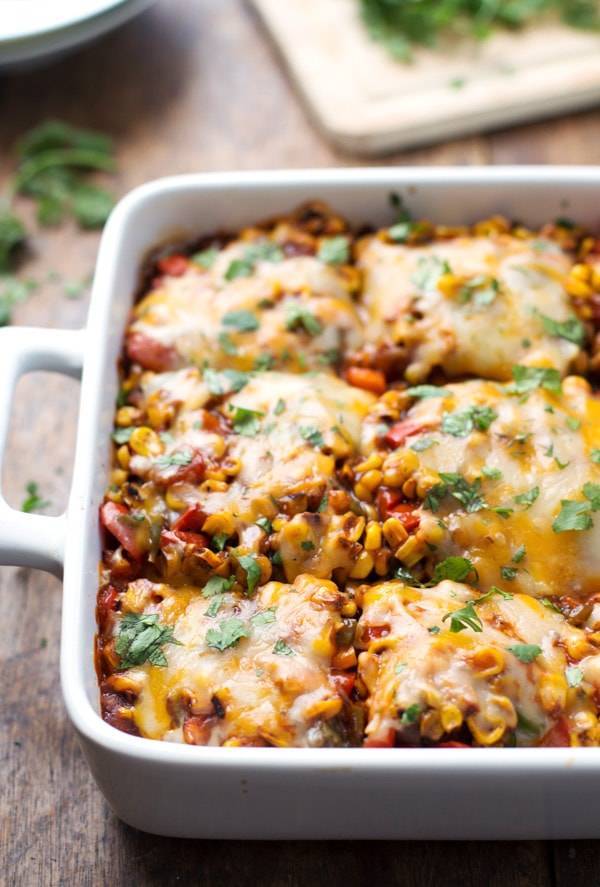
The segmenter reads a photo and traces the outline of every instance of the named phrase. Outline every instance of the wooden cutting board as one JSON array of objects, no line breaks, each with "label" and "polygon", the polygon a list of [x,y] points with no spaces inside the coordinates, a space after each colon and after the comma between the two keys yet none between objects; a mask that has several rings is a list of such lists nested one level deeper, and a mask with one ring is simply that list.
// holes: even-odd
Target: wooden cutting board
[{"label": "wooden cutting board", "polygon": [[484,43],[469,41],[435,50],[418,50],[411,64],[395,61],[382,46],[371,40],[361,20],[358,0],[250,0],[271,34],[316,123],[337,146],[353,153],[376,155],[397,149],[560,113],[600,103],[600,37],[553,23],[540,23],[523,32],[499,32]]}]

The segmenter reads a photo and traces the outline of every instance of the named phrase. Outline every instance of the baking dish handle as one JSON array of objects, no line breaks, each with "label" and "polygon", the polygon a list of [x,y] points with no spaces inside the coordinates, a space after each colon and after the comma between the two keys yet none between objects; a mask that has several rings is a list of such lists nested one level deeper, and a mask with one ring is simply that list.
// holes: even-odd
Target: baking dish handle
[{"label": "baking dish handle", "polygon": [[[22,375],[35,371],[52,371],[79,378],[81,374],[84,350],[84,330],[63,330],[20,327],[7,327],[0,330],[0,468],[3,462],[15,386]],[[35,567],[59,575],[62,570],[66,520],[65,515],[51,517],[20,512],[10,507],[5,499],[0,484],[0,564],[7,565]]]}]

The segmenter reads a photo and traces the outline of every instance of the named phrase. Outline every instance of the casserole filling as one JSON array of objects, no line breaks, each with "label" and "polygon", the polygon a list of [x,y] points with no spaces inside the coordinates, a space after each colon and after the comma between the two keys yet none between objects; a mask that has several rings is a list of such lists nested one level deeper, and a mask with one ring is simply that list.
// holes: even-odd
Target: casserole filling
[{"label": "casserole filling", "polygon": [[202,745],[339,746],[432,746],[597,745],[600,666],[600,409],[593,385],[599,361],[600,285],[596,239],[563,220],[534,233],[495,218],[466,230],[403,219],[389,228],[355,239],[346,223],[318,203],[233,236],[221,234],[152,260],[126,334],[114,433],[114,468],[100,515],[105,541],[100,573],[96,654],[103,718],[133,736]]}]

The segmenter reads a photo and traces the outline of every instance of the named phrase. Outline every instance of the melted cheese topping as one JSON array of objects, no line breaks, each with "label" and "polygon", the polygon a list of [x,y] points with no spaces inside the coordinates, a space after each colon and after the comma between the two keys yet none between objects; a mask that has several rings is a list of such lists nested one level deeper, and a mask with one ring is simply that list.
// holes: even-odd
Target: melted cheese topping
[{"label": "melted cheese topping", "polygon": [[[359,244],[359,263],[364,275],[363,302],[369,313],[368,339],[374,343],[386,342],[405,344],[412,355],[405,377],[410,381],[422,380],[437,365],[449,376],[470,374],[503,380],[510,378],[512,364],[550,365],[565,373],[579,351],[574,343],[546,334],[540,313],[561,322],[573,314],[563,283],[572,261],[554,242],[545,239],[521,240],[505,233],[484,237],[462,237],[421,246],[390,245],[377,236],[366,238]],[[439,287],[442,274],[451,274],[457,283],[444,294]]]},{"label": "melted cheese topping", "polygon": [[[444,498],[434,516],[424,507],[422,536],[435,535],[436,560],[456,554],[469,556],[477,569],[482,589],[497,584],[507,587],[501,568],[506,567],[515,572],[509,588],[539,597],[568,594],[583,595],[597,591],[600,572],[600,519],[594,518],[591,530],[556,533],[552,527],[564,500],[586,502],[583,490],[585,483],[600,484],[600,466],[592,460],[592,450],[600,445],[600,402],[591,395],[588,383],[577,376],[564,379],[560,396],[539,388],[524,397],[509,393],[510,387],[491,382],[473,381],[446,386],[447,396],[420,400],[407,412],[407,419],[415,425],[415,433],[408,436],[403,448],[387,457],[393,462],[407,453],[414,466],[414,477],[418,482],[430,477],[432,487],[441,473],[459,474],[470,483],[478,484],[486,507],[469,514],[451,495]],[[474,407],[492,408],[494,417],[486,431],[475,428],[462,437],[443,431],[444,417],[461,414]],[[364,448],[369,451],[373,437],[372,424],[366,424]],[[526,552],[519,561],[512,560],[523,545]],[[440,518],[444,532],[440,534]]]},{"label": "melted cheese topping", "polygon": [[[372,742],[384,740],[391,728],[411,744],[420,736],[434,741],[459,736],[466,726],[476,745],[537,744],[556,722],[565,717],[572,744],[597,744],[599,737],[594,712],[593,695],[600,690],[597,649],[588,640],[584,632],[569,625],[562,616],[524,594],[505,599],[497,594],[478,604],[478,596],[470,587],[446,580],[435,587],[419,591],[395,581],[364,588],[362,599],[363,612],[357,630],[357,645],[365,650],[359,655],[359,674],[367,687],[369,717],[366,734]],[[480,631],[467,627],[452,633],[448,616],[471,602]],[[577,689],[570,688],[567,669],[574,662],[580,662],[582,675],[577,671]],[[528,651],[518,645],[535,646]]]},{"label": "melted cheese topping", "polygon": [[[143,736],[179,742],[193,738],[204,745],[266,745],[289,746],[319,744],[319,725],[326,720],[332,730],[345,703],[331,679],[331,664],[336,652],[336,632],[341,628],[343,595],[334,584],[303,575],[292,586],[273,581],[265,585],[250,599],[226,593],[216,616],[207,613],[215,598],[204,598],[199,589],[144,583],[142,602],[150,596],[160,602],[144,606],[145,613],[158,613],[162,624],[173,626],[176,643],[167,645],[168,666],[162,667],[145,664],[123,673],[136,685],[135,723]],[[222,651],[209,646],[209,630],[217,630],[233,618],[240,620],[247,635]],[[125,605],[136,597],[135,583],[131,583]]]},{"label": "melted cheese topping", "polygon": [[[196,373],[197,388],[193,394],[183,386],[181,395],[176,379],[179,374],[163,374],[175,397],[182,400],[183,404],[170,431],[170,437],[158,459],[189,449],[198,449],[213,458],[218,453],[230,463],[234,460],[240,469],[225,490],[214,490],[212,485],[176,484],[174,492],[187,505],[199,502],[207,513],[227,512],[233,516],[240,527],[253,522],[261,515],[274,516],[278,510],[272,501],[285,497],[323,493],[334,477],[336,458],[351,455],[358,446],[362,421],[374,403],[373,395],[326,374],[301,375],[267,372],[258,374],[239,392],[226,398],[221,410],[224,417],[234,422],[238,409],[252,411],[256,418],[256,432],[248,435],[232,433],[227,435],[225,448],[222,435],[197,426],[202,422],[197,409],[187,410],[185,404],[197,405],[205,402],[206,390],[197,370],[183,370],[185,384]],[[156,458],[136,456],[131,460],[131,468],[141,477],[161,475],[156,468]],[[161,387],[163,396],[168,397],[169,388]]]},{"label": "melted cheese topping", "polygon": [[[328,363],[335,362],[346,349],[354,350],[363,343],[362,326],[342,270],[309,255],[275,261],[257,261],[248,275],[227,280],[225,274],[233,262],[242,260],[249,243],[235,242],[220,252],[212,268],[208,270],[190,267],[183,276],[162,278],[156,287],[136,305],[129,333],[141,333],[165,346],[174,347],[181,362],[251,370],[259,359],[271,358],[276,366],[290,370],[321,369]],[[234,316],[240,312],[250,315],[250,329],[244,329],[244,322],[236,324]],[[303,322],[302,314],[309,319]]]}]

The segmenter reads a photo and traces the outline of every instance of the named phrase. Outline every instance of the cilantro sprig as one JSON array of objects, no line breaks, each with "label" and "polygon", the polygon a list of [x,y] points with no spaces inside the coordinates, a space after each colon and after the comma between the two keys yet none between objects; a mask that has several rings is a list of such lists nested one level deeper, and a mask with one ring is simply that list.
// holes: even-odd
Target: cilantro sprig
[{"label": "cilantro sprig", "polygon": [[161,625],[157,614],[148,614],[126,613],[119,624],[119,630],[115,646],[115,650],[120,658],[120,668],[124,669],[137,666],[148,662],[152,665],[164,667],[168,664],[163,648],[166,644],[180,644],[173,636],[174,627]]}]

